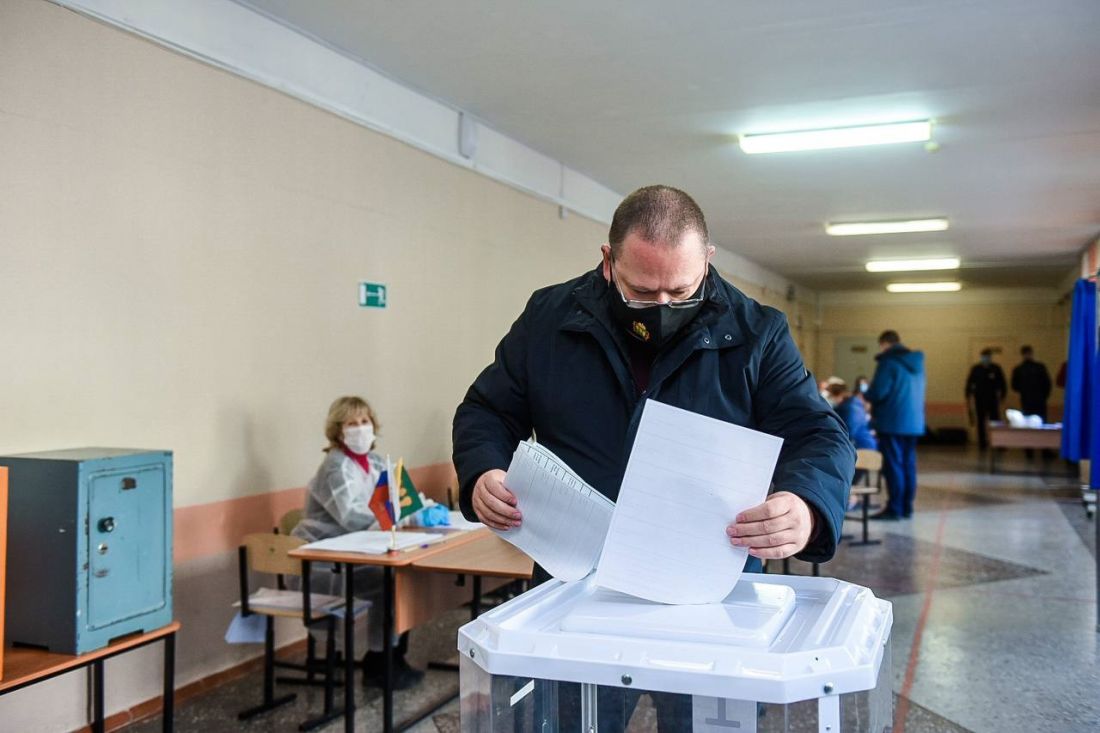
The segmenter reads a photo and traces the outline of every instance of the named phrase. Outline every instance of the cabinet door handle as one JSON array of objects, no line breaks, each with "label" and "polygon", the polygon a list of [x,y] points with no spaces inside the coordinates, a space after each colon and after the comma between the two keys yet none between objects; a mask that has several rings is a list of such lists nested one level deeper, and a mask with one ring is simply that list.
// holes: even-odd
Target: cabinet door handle
[{"label": "cabinet door handle", "polygon": [[124,477],[121,482],[121,486],[122,490],[131,490],[137,488],[137,482],[135,478],[131,477]]}]

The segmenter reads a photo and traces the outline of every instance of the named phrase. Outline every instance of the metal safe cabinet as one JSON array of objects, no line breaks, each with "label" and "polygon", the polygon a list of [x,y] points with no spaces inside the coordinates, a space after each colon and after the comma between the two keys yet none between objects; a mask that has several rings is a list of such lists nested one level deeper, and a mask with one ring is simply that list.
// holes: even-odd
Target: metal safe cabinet
[{"label": "metal safe cabinet", "polygon": [[81,448],[0,457],[0,465],[9,468],[9,516],[6,621],[6,635],[10,643],[40,646],[61,653],[80,654],[101,648],[117,637],[165,626],[172,618],[172,452],[101,448]]}]

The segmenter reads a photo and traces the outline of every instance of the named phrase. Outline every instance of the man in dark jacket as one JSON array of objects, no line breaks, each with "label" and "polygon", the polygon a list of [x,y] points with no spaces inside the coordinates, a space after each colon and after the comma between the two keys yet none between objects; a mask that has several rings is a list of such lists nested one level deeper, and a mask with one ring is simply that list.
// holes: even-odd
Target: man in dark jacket
[{"label": "man in dark jacket", "polygon": [[731,544],[748,548],[747,571],[760,570],[760,560],[795,556],[808,561],[825,561],[833,556],[841,529],[855,456],[842,423],[818,394],[816,385],[804,366],[781,312],[756,303],[723,280],[708,262],[713,253],[702,212],[688,195],[670,187],[652,186],[633,192],[616,209],[600,267],[568,282],[536,291],[497,349],[494,362],[479,375],[456,412],[453,428],[454,457],[464,515],[500,529],[520,526],[523,508],[501,482],[518,442],[533,434],[591,485],[612,500],[617,497],[645,399],[653,399],[711,417],[776,435],[785,439],[767,502],[729,519],[727,534]]},{"label": "man in dark jacket", "polygon": [[1013,369],[1011,377],[1011,388],[1020,394],[1021,404],[1021,410],[1025,415],[1030,414],[1039,415],[1045,423],[1047,419],[1047,401],[1052,389],[1051,377],[1044,363],[1033,360],[1033,350],[1031,346],[1025,345],[1020,350],[1022,362]]},{"label": "man in dark jacket", "polygon": [[[760,570],[762,559],[797,556],[810,561],[827,561],[836,550],[854,467],[854,452],[843,425],[820,396],[797,351],[781,313],[754,302],[724,281],[708,263],[712,252],[702,211],[686,193],[662,185],[635,190],[615,211],[600,267],[568,282],[536,291],[497,349],[494,362],[479,375],[456,412],[453,429],[454,461],[460,481],[460,503],[465,516],[502,530],[520,526],[524,508],[502,482],[517,443],[533,434],[592,486],[614,501],[617,496],[646,398],[782,437],[784,441],[768,500],[729,519],[726,536],[731,545],[748,547],[747,571]],[[653,694],[660,733],[691,730],[691,696]],[[598,702],[601,725],[624,728],[639,693],[604,689]],[[579,689],[561,690],[558,717],[563,730],[579,726]],[[547,577],[536,567],[536,580]]]},{"label": "man in dark jacket", "polygon": [[989,420],[1000,420],[1000,406],[1008,392],[1004,373],[1000,366],[992,361],[993,353],[991,347],[981,350],[979,363],[972,366],[966,382],[965,393],[968,403],[973,402],[973,410],[977,426],[979,449],[984,450],[988,447],[987,424]]},{"label": "man in dark jacket", "polygon": [[897,331],[887,330],[879,336],[880,353],[876,356],[877,366],[865,397],[872,404],[872,416],[883,460],[882,469],[888,492],[888,506],[882,513],[873,516],[879,519],[894,520],[911,517],[917,486],[916,443],[925,430],[924,411],[925,388],[924,355],[919,351],[912,351],[902,345]]}]

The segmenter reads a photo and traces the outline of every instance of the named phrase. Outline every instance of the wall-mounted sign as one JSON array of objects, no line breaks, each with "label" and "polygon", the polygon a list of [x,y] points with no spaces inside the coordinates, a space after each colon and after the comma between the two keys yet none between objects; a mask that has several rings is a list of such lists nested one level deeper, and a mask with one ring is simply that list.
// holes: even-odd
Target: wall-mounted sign
[{"label": "wall-mounted sign", "polygon": [[365,282],[359,283],[359,307],[385,308],[387,304],[386,288],[385,284]]}]

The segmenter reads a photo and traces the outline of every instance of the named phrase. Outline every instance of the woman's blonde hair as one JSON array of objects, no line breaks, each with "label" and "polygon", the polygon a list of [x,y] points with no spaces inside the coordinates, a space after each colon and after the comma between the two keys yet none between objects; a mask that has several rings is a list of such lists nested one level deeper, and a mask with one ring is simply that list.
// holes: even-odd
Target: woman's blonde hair
[{"label": "woman's blonde hair", "polygon": [[347,420],[365,413],[373,426],[376,436],[379,432],[380,425],[373,410],[367,401],[357,396],[344,396],[336,399],[330,406],[325,425],[325,436],[328,440],[328,446],[323,450],[327,451],[342,446],[342,437],[343,425]]}]

